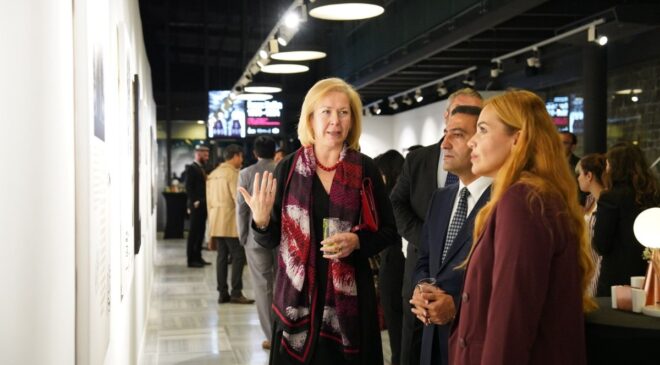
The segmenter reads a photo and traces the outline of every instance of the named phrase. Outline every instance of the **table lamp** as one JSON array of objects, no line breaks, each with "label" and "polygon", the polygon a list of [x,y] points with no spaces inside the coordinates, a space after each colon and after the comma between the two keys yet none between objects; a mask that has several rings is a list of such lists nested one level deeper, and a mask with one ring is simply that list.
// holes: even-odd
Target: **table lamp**
[{"label": "table lamp", "polygon": [[640,243],[651,250],[652,254],[645,280],[644,289],[646,292],[646,305],[642,310],[643,314],[656,317],[660,317],[660,208],[654,207],[645,210],[639,214],[635,220],[633,228],[635,236]]}]

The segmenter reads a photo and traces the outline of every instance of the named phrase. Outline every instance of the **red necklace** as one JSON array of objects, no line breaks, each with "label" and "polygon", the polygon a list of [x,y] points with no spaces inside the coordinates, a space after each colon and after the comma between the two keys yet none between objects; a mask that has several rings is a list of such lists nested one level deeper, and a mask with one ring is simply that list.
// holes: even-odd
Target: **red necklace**
[{"label": "red necklace", "polygon": [[317,158],[317,166],[323,170],[326,171],[330,172],[336,170],[339,165],[341,162],[341,160],[336,162],[334,165],[330,166],[327,166],[323,165]]}]

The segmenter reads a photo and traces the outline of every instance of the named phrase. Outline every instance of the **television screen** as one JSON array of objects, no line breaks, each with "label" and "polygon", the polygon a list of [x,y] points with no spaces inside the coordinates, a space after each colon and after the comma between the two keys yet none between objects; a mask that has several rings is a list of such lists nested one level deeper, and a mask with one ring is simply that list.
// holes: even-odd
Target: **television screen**
[{"label": "television screen", "polygon": [[569,96],[557,96],[546,102],[546,108],[548,112],[552,118],[554,123],[558,127],[569,127]]},{"label": "television screen", "polygon": [[282,114],[283,106],[282,102],[276,100],[258,101],[248,101],[236,100],[228,107],[223,107],[224,101],[231,94],[229,90],[209,91],[209,111],[207,123],[208,137],[217,139],[228,138],[233,139],[261,135],[275,135],[280,133],[282,124]]},{"label": "television screen", "polygon": [[584,115],[583,108],[584,100],[582,97],[572,94],[569,96],[556,96],[546,101],[546,109],[552,118],[554,123],[560,131],[568,131],[579,134],[583,132]]},{"label": "television screen", "polygon": [[265,101],[247,101],[247,135],[279,134],[281,129],[281,121],[283,104],[281,102],[274,100],[269,100]]},{"label": "television screen", "polygon": [[230,91],[226,90],[220,91],[209,91],[209,111],[207,123],[208,136],[211,138],[244,138],[246,135],[246,124],[245,101],[235,100],[228,109],[223,108],[223,102],[229,95]]}]

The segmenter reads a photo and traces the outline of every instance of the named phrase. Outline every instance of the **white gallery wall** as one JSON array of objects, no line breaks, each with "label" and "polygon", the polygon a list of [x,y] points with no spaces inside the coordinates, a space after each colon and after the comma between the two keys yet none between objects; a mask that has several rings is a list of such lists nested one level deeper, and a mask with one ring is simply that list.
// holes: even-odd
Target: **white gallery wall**
[{"label": "white gallery wall", "polygon": [[[153,203],[155,140],[155,106],[151,92],[150,71],[144,47],[137,0],[22,0],[0,4],[0,81],[0,127],[5,137],[0,148],[8,173],[0,181],[4,195],[0,213],[3,253],[0,257],[0,288],[4,297],[0,302],[0,364],[137,364],[145,331],[151,285],[153,252],[155,248],[155,207]],[[141,241],[141,250],[134,255],[134,242]],[[132,84],[136,74],[140,83]]]},{"label": "white gallery wall", "polygon": [[75,364],[75,246],[74,111],[72,22],[71,1],[59,0],[3,1],[0,10],[0,106],[0,125],[3,135],[0,152],[6,174],[0,180],[0,186],[3,196],[0,206],[0,225],[2,253],[0,257],[0,364]]},{"label": "white gallery wall", "polygon": [[[396,150],[406,156],[407,148],[413,145],[428,145],[438,142],[442,136],[445,127],[444,114],[447,107],[447,99],[389,116],[363,116],[363,128],[360,143],[362,152],[373,158],[386,151],[392,149]],[[482,97],[487,98],[498,94],[500,92],[486,91],[480,91]]]}]

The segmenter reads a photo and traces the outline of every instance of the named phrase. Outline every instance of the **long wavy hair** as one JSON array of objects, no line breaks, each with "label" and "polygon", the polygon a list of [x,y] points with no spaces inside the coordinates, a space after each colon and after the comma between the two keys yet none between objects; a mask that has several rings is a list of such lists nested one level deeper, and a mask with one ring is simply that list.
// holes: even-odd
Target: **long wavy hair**
[{"label": "long wavy hair", "polygon": [[642,209],[654,206],[660,201],[660,194],[657,180],[650,171],[643,153],[639,147],[635,145],[626,143],[622,143],[616,145],[609,150],[606,155],[607,160],[610,166],[609,171],[606,175],[606,179],[614,186],[618,186],[622,185],[627,186],[635,192],[635,201]]},{"label": "long wavy hair", "polygon": [[529,204],[533,202],[543,207],[543,201],[547,198],[555,198],[564,204],[566,225],[579,243],[577,248],[580,268],[582,274],[581,283],[584,311],[590,311],[598,307],[588,291],[594,271],[594,264],[592,260],[590,243],[588,242],[582,210],[578,202],[576,180],[565,159],[560,137],[547,111],[544,103],[536,94],[523,90],[515,90],[493,97],[485,102],[484,107],[489,106],[497,116],[499,120],[507,126],[511,134],[519,132],[518,139],[509,156],[495,176],[490,202],[479,212],[476,218],[473,238],[478,237],[484,231],[486,223],[502,196],[513,184],[521,183],[531,187],[531,194],[527,197]]}]

